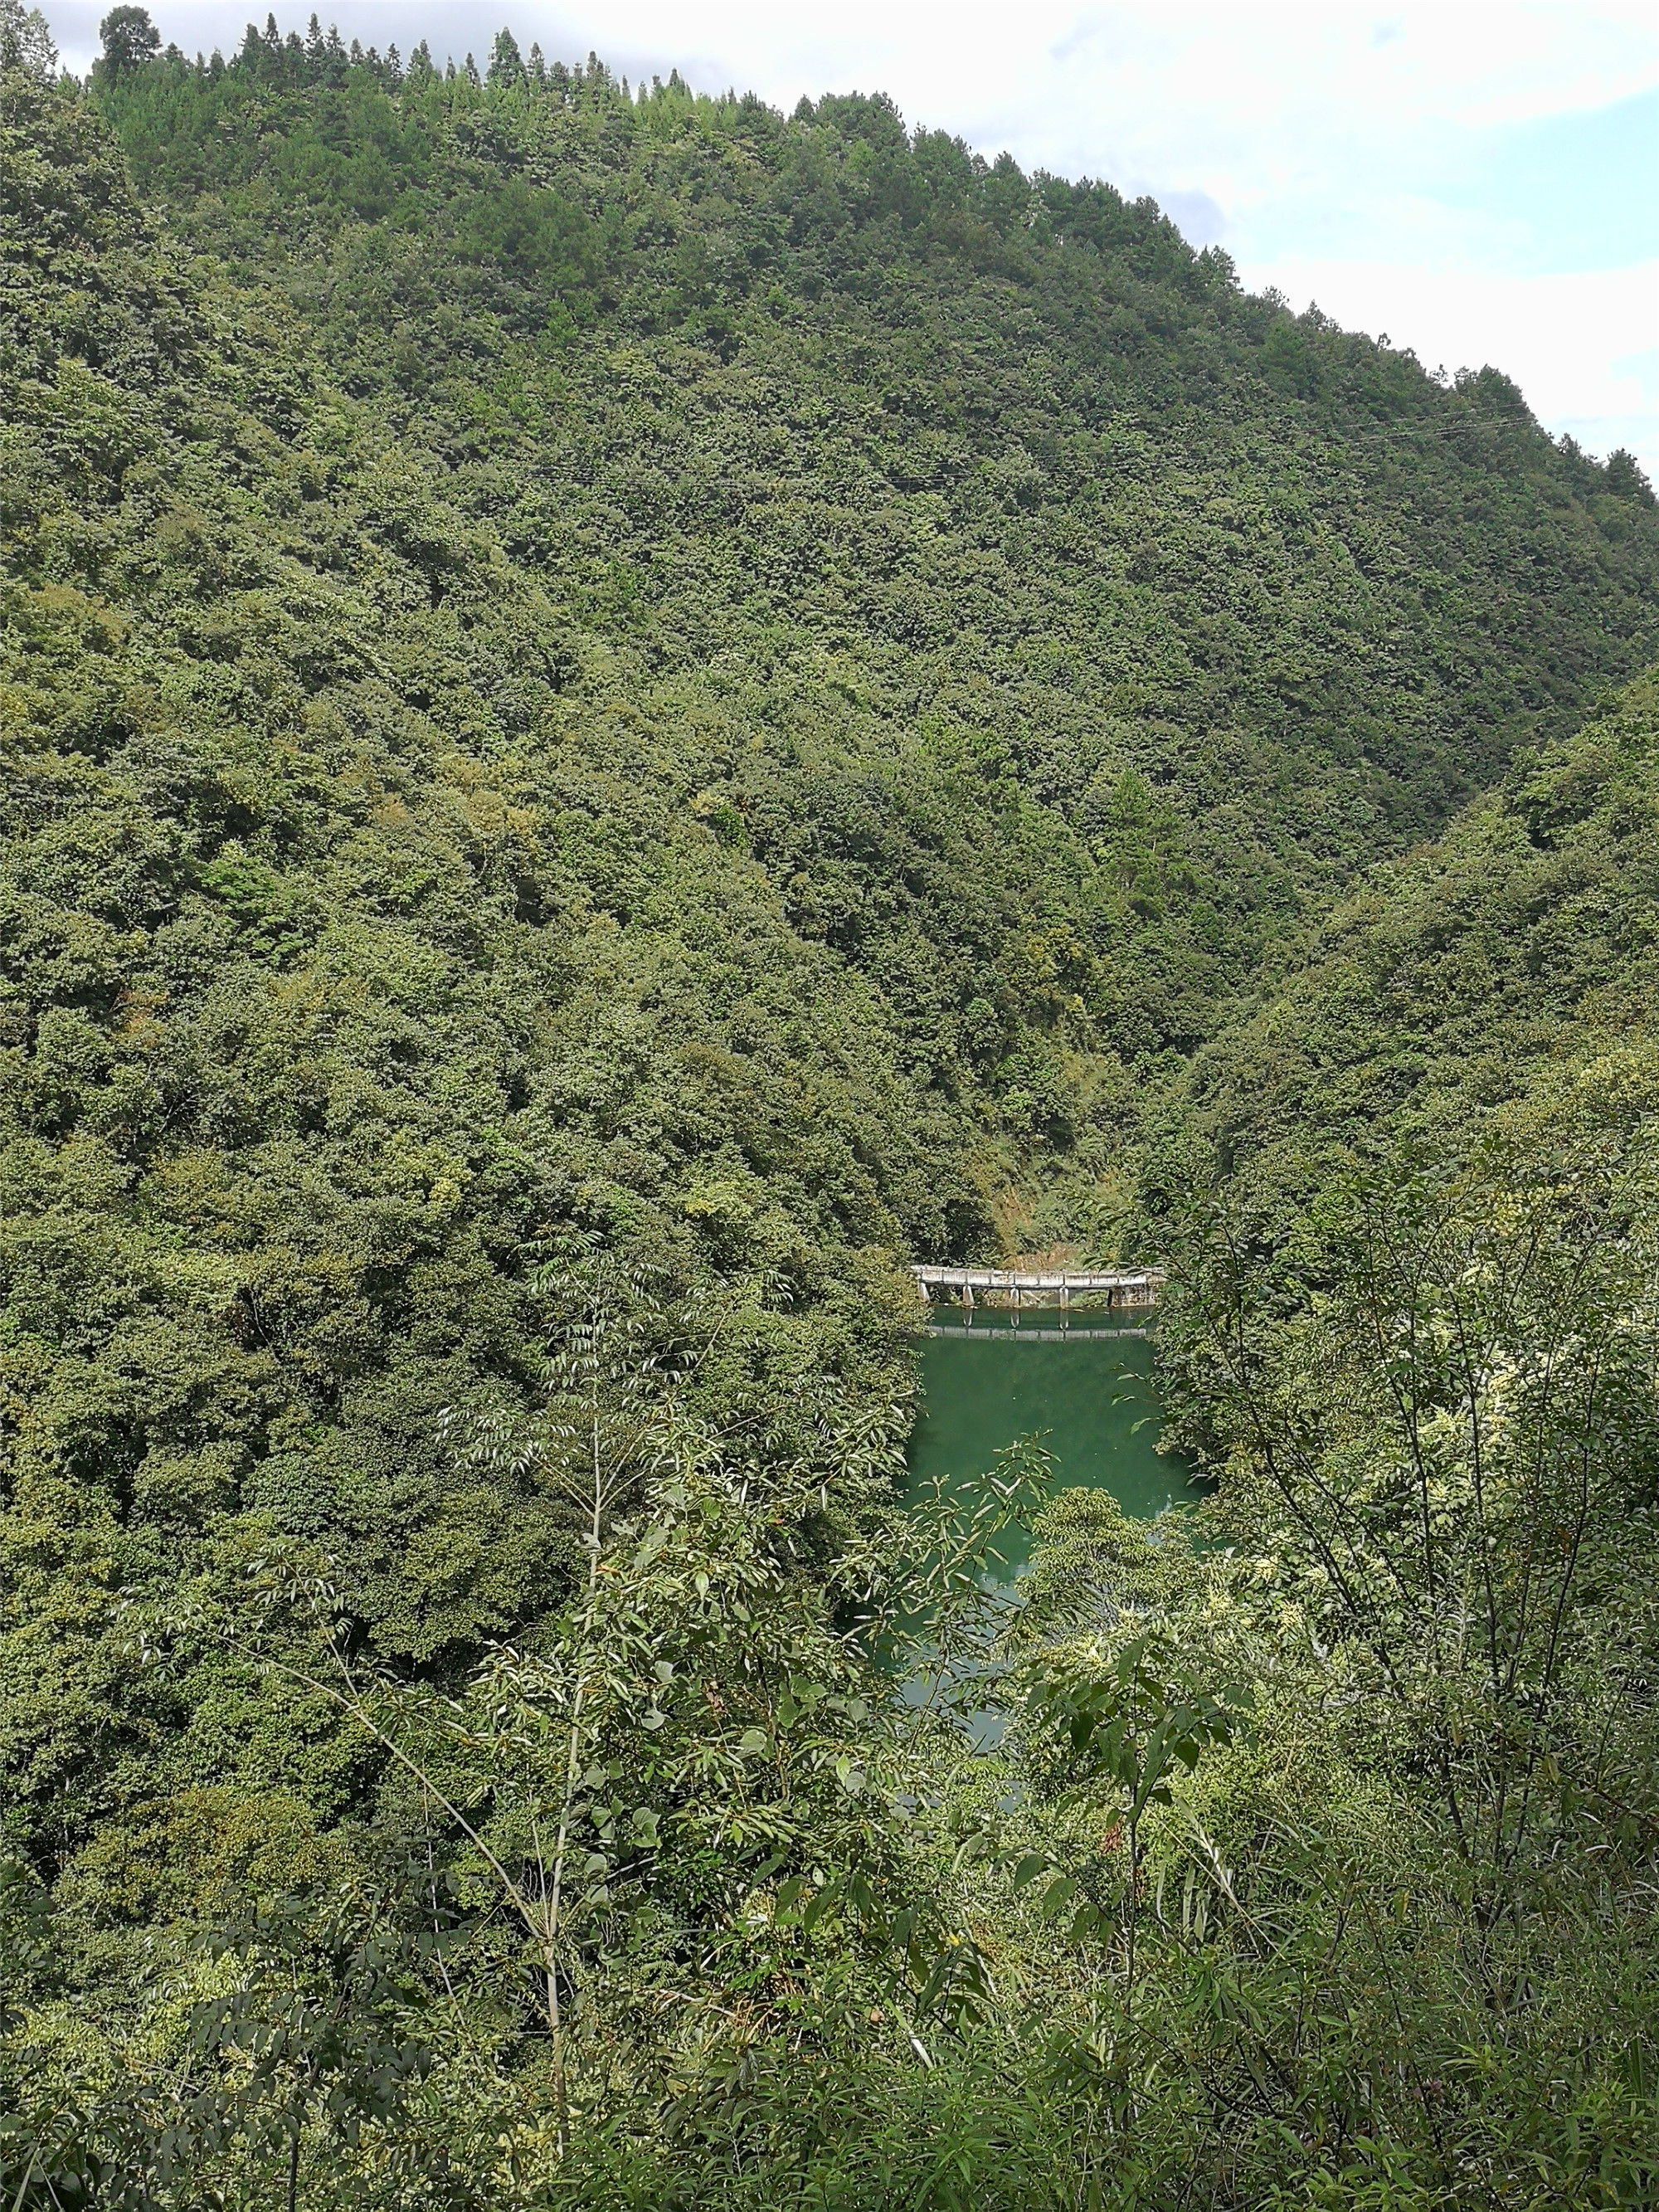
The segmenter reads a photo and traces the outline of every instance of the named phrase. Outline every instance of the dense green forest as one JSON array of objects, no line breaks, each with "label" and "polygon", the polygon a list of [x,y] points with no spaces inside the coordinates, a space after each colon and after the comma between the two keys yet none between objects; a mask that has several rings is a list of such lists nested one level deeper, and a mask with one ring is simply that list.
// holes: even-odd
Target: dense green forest
[{"label": "dense green forest", "polygon": [[[1412,356],[1249,294],[1147,202],[990,161],[863,96],[771,108],[525,56],[503,30],[479,73],[268,24],[231,59],[191,60],[118,7],[88,82],[60,76],[45,21],[0,0],[0,2190],[21,2207],[1289,2207],[1635,2206],[1659,2194],[1653,1884],[1659,1855],[1655,989],[1659,970],[1659,509],[1635,464],[1551,441],[1498,369],[1437,379]],[[1098,1493],[1046,1493],[1036,1444],[989,1468],[979,1500],[899,1499],[920,1316],[907,1264],[1060,1245],[1171,1267],[1159,1343],[1174,1435],[1215,1478],[1201,1512],[1138,1528]],[[988,1611],[976,1567],[1001,1526],[1036,1516],[1036,1559],[1017,1615]],[[952,1662],[943,1696],[908,1702],[893,1656],[919,1620]]]}]

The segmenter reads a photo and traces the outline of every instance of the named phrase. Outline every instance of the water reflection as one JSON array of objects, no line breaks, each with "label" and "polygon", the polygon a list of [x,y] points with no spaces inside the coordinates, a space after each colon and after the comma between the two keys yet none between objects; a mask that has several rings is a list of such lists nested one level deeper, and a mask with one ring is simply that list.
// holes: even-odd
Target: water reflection
[{"label": "water reflection", "polygon": [[[1201,1492],[1184,1460],[1157,1451],[1161,1425],[1150,1333],[1143,1324],[1117,1325],[1109,1315],[1066,1316],[1050,1308],[1023,1316],[935,1308],[933,1331],[921,1351],[922,1410],[911,1437],[907,1458],[913,1481],[943,1475],[952,1487],[969,1488],[987,1472],[1000,1449],[1036,1431],[1054,1460],[1054,1487],[1105,1488],[1132,1516],[1148,1519],[1173,1504],[1198,1501]],[[999,1541],[993,1582],[1012,1585],[1030,1554],[1025,1532],[1012,1529]]]}]

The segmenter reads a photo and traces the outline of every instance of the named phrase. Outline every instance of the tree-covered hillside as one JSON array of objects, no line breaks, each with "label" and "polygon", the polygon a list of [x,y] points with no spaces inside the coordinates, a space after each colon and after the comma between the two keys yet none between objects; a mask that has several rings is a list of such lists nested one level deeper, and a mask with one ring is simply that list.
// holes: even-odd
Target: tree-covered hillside
[{"label": "tree-covered hillside", "polygon": [[892,1008],[916,1076],[997,1128],[1032,1196],[1081,1139],[1096,1169],[1123,1109],[1115,1064],[1190,1048],[1285,921],[1382,850],[1424,834],[1527,740],[1567,732],[1589,692],[1652,650],[1656,520],[1638,478],[1550,445],[1495,371],[1442,388],[1414,361],[1241,294],[1222,255],[1194,254],[1151,204],[985,161],[872,99],[830,100],[786,121],[752,100],[697,100],[676,82],[632,97],[603,69],[526,68],[504,34],[484,82],[361,57],[271,28],[222,70],[169,58],[105,73],[96,94],[144,190],[185,240],[289,304],[358,434],[395,439],[453,516],[428,521],[429,588],[442,596],[445,529],[478,532],[546,596],[561,627],[556,722],[605,750],[610,711],[624,703],[665,750],[675,805],[730,809],[796,930],[855,963]]},{"label": "tree-covered hillside", "polygon": [[[1651,2202],[1654,1793],[1653,714],[1659,512],[1635,467],[1551,442],[1495,368],[1441,381],[1406,356],[1244,292],[1146,202],[988,161],[869,97],[769,107],[526,58],[503,31],[483,78],[272,27],[198,65],[118,7],[89,84],[58,77],[45,21],[0,0],[0,2199],[23,2208],[803,2207],[1511,2208]],[[969,1498],[897,1499],[913,1390],[911,1258],[1124,1245],[1176,1269],[1165,1360],[1183,1432],[1218,1479],[1202,1545],[1070,1493],[1043,1508],[1027,1609],[987,1617],[983,1547],[1045,1487],[1030,1449]],[[922,1621],[949,1661],[933,1699],[907,1700],[892,1654]]]},{"label": "tree-covered hillside", "polygon": [[1406,1143],[1431,1156],[1458,1152],[1527,1103],[1546,1121],[1577,1093],[1603,1085],[1624,1116],[1641,1120],[1655,1107],[1652,1012],[1659,999],[1659,690],[1652,672],[1607,701],[1581,731],[1516,759],[1500,785],[1456,816],[1441,838],[1403,860],[1381,864],[1319,924],[1298,959],[1236,1013],[1159,1104],[1159,1135],[1164,1144],[1207,1146],[1227,1176],[1292,1212],[1336,1166]]}]

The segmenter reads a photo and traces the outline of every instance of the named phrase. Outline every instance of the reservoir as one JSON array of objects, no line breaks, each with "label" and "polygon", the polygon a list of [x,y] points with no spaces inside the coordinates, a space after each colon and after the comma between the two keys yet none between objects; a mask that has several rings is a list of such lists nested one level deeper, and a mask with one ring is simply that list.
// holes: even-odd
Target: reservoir
[{"label": "reservoir", "polygon": [[[1156,1450],[1162,1421],[1153,1380],[1152,1344],[1144,1329],[1112,1326],[1109,1315],[1065,1317],[1052,1310],[1029,1313],[1017,1324],[1008,1313],[976,1311],[970,1323],[958,1309],[934,1308],[932,1331],[921,1352],[922,1407],[909,1442],[908,1461],[913,1480],[943,1474],[952,1486],[971,1487],[990,1468],[1000,1449],[1036,1431],[1053,1459],[1053,1488],[1097,1487],[1107,1489],[1127,1515],[1149,1519],[1171,1504],[1199,1502],[1203,1492],[1182,1461]],[[1004,1588],[1013,1584],[1030,1553],[1024,1531],[1010,1529],[1000,1540],[994,1579]]]}]

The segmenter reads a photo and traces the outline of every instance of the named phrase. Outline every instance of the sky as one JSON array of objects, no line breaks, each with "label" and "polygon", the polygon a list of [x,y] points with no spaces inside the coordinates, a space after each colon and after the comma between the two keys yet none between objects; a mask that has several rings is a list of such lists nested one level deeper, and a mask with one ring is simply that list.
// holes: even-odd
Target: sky
[{"label": "sky", "polygon": [[[1138,0],[1114,6],[1063,0],[842,0],[817,9],[756,0],[342,0],[321,12],[349,40],[485,59],[499,11],[526,47],[535,38],[550,60],[599,53],[633,82],[677,68],[696,90],[752,89],[784,108],[827,90],[890,93],[909,122],[951,131],[989,156],[1006,149],[1026,167],[1106,179],[1133,196],[1150,191],[1194,243],[1224,246],[1250,289],[1276,286],[1298,311],[1312,301],[1339,322],[1414,349],[1427,368],[1501,367],[1518,382],[1541,422],[1600,456],[1626,446],[1659,481],[1659,8],[1655,0],[1437,0],[1437,5],[1364,5],[1353,0]],[[157,27],[190,52],[239,44],[249,0],[150,0]],[[68,66],[84,70],[97,50],[96,24],[107,0],[42,0]],[[307,3],[276,10],[281,28],[304,27]]]}]

